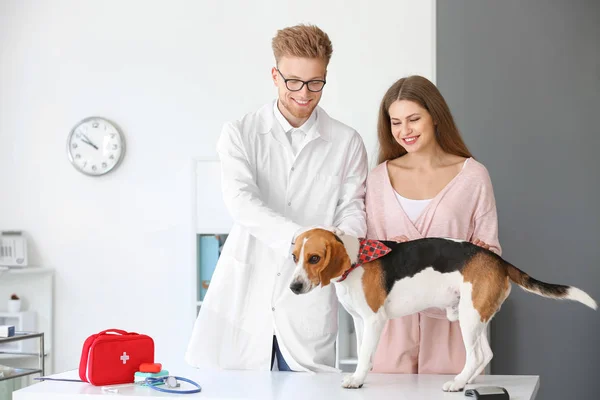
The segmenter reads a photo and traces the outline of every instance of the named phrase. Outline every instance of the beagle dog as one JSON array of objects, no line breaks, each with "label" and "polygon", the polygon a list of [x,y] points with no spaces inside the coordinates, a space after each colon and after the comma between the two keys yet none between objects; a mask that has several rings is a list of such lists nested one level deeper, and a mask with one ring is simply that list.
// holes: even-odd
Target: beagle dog
[{"label": "beagle dog", "polygon": [[430,308],[439,308],[445,311],[449,321],[459,321],[466,352],[466,360],[463,371],[442,386],[444,391],[461,391],[479,375],[491,360],[493,355],[487,340],[486,327],[509,295],[512,282],[532,293],[551,298],[578,301],[595,310],[598,304],[587,294],[576,287],[545,283],[532,278],[491,251],[466,241],[441,238],[427,238],[404,242],[366,240],[321,229],[310,229],[298,236],[293,246],[292,256],[296,266],[289,289],[296,294],[305,294],[320,285],[334,284],[339,301],[353,318],[357,334],[358,363],[354,373],[345,377],[342,386],[346,388],[361,388],[372,365],[372,358],[387,320],[412,314]]}]

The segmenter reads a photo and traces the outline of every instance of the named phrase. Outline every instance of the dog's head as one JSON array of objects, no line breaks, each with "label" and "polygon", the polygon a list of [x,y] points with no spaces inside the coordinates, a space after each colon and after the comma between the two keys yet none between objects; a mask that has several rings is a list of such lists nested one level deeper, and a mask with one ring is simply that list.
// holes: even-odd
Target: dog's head
[{"label": "dog's head", "polygon": [[292,254],[296,267],[291,281],[290,288],[295,294],[302,294],[307,293],[319,285],[324,286],[328,285],[333,278],[340,277],[351,265],[350,258],[347,253],[346,249],[342,240],[332,232],[324,229],[312,229],[303,233],[296,238]]}]

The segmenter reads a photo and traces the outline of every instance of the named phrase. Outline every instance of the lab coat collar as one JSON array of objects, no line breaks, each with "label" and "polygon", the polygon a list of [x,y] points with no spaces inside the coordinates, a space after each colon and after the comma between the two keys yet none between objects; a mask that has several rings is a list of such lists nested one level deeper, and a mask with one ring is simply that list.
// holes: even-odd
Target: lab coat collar
[{"label": "lab coat collar", "polygon": [[[278,102],[275,100],[273,108],[275,118],[279,123],[283,129],[286,134],[292,130],[295,129],[283,115],[280,110],[278,106]],[[305,134],[310,132],[317,118],[317,114],[316,109],[305,122],[297,129],[301,131]]]},{"label": "lab coat collar", "polygon": [[[328,142],[331,140],[331,125],[330,118],[326,112],[319,106],[317,106],[314,111],[316,114],[317,119],[315,123],[316,126],[311,129],[315,137],[319,137]],[[276,122],[273,108],[276,101],[275,99],[274,102],[270,102],[259,109],[258,113],[260,117],[260,121],[256,131],[261,134],[266,134],[271,132],[273,127],[274,122]]]}]

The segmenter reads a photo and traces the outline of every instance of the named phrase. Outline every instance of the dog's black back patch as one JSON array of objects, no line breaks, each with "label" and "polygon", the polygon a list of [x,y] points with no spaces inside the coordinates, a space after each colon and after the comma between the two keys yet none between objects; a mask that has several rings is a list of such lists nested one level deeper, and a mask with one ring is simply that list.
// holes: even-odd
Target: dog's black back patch
[{"label": "dog's black back patch", "polygon": [[489,251],[468,242],[460,242],[439,238],[425,238],[401,243],[386,241],[380,241],[393,250],[389,253],[380,258],[384,276],[386,292],[389,294],[396,281],[411,277],[429,267],[441,273],[448,273],[461,270],[472,257],[482,251]]}]

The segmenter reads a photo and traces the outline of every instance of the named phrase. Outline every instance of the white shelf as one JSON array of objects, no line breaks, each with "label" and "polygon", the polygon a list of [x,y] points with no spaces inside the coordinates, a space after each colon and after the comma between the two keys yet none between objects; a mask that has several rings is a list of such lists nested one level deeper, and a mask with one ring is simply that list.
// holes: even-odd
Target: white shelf
[{"label": "white shelf", "polygon": [[54,270],[50,268],[32,266],[26,267],[11,267],[13,268],[8,267],[0,266],[0,275],[6,273],[11,275],[16,274],[14,275],[25,274],[36,274],[53,273]]},{"label": "white shelf", "polygon": [[[22,317],[23,313],[27,313],[29,311],[20,311],[16,313],[13,313],[5,311],[0,311],[0,318],[13,318],[17,319]],[[29,330],[31,329],[26,329]]]},{"label": "white shelf", "polygon": [[339,362],[341,364],[350,365],[354,364],[354,365],[358,363],[358,359],[354,358],[350,358],[346,359],[340,359]]},{"label": "white shelf", "polygon": [[[35,353],[19,354],[1,354],[0,352],[0,360],[14,360],[29,359],[33,357],[37,359],[39,358],[39,354]],[[47,357],[51,354],[49,352],[45,352],[44,356]]]}]

